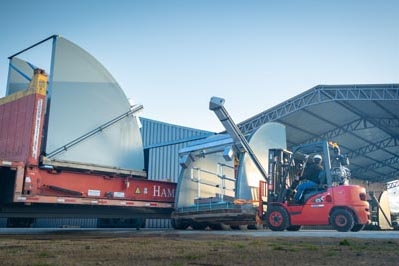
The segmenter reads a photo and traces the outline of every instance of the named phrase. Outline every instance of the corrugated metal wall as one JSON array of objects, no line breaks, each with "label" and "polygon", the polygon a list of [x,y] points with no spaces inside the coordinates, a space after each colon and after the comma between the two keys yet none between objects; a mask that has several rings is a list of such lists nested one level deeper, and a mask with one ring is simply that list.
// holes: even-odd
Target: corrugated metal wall
[{"label": "corrugated metal wall", "polygon": [[[144,118],[140,118],[143,126],[141,130],[144,149],[147,150],[146,154],[148,154],[148,178],[154,180],[163,180],[167,179],[173,182],[177,182],[179,174],[180,168],[178,155],[178,151],[182,148],[186,147],[191,141],[207,137],[215,133],[212,132],[194,129],[170,124]],[[147,219],[146,223],[146,227],[151,228],[171,228],[170,219]]]},{"label": "corrugated metal wall", "polygon": [[197,139],[203,138],[216,133],[212,132],[196,129],[175,125],[159,121],[149,119],[145,118],[140,118],[142,126],[141,131],[143,144],[144,148],[150,148],[158,146],[165,146],[180,143],[188,142]]},{"label": "corrugated metal wall", "polygon": [[156,180],[163,180],[168,179],[173,182],[177,182],[180,169],[179,163],[178,152],[181,148],[186,147],[191,141],[207,137],[215,133],[212,132],[200,130],[179,126],[157,121],[144,118],[140,118],[142,125],[141,131],[143,140],[143,146],[146,151],[148,151],[148,163],[147,175],[149,179]]},{"label": "corrugated metal wall", "polygon": [[68,228],[72,227],[83,228],[96,228],[97,226],[97,219],[93,218],[41,218],[37,218],[33,224],[32,225],[33,228]]},{"label": "corrugated metal wall", "polygon": [[[51,218],[38,218],[34,219],[32,225],[31,223],[31,228],[75,228],[73,227],[80,228],[96,228],[97,226],[97,219],[95,218],[89,218],[91,219],[85,218],[53,218],[49,217]],[[7,227],[7,218],[0,218],[0,228]]]},{"label": "corrugated metal wall", "polygon": [[7,223],[7,218],[0,218],[0,228],[6,227]]}]

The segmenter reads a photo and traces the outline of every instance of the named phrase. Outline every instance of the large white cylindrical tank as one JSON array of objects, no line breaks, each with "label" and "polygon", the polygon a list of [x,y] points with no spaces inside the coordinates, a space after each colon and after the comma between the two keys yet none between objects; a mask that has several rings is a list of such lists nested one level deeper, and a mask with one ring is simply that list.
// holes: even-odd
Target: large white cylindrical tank
[{"label": "large white cylindrical tank", "polygon": [[[286,149],[286,133],[285,126],[279,123],[274,122],[270,122],[263,125],[254,132],[250,137],[248,141],[251,148],[262,165],[267,172],[268,166],[268,153],[269,149]],[[236,197],[240,199],[245,199],[258,200],[258,196],[259,180],[267,181],[265,179],[259,171],[248,154],[244,154],[239,163],[239,169],[237,179]]]}]

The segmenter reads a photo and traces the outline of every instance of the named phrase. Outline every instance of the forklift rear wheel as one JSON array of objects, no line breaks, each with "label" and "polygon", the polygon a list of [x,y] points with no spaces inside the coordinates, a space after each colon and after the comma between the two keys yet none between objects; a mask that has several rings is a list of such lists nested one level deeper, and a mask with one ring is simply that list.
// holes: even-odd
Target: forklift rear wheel
[{"label": "forklift rear wheel", "polygon": [[355,224],[355,220],[353,214],[349,211],[345,209],[338,209],[334,210],[331,216],[331,220],[330,221],[333,227],[338,231],[343,232],[347,232],[353,229],[353,228]]}]

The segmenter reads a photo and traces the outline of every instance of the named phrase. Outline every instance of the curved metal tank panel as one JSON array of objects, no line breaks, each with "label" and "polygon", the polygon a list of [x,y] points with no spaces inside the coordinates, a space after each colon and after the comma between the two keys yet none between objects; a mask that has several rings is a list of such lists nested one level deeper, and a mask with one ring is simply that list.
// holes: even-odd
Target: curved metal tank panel
[{"label": "curved metal tank panel", "polygon": [[[57,149],[97,128],[111,120],[129,111],[130,105],[126,96],[111,74],[91,55],[75,44],[61,37],[57,37],[53,46],[52,69],[48,95],[50,104],[48,108],[49,116],[45,150],[45,154],[50,154]],[[118,122],[61,153],[54,155],[51,159],[109,166],[129,169],[142,170],[144,166],[144,159],[141,135],[137,119],[131,115],[124,118]]]},{"label": "curved metal tank panel", "polygon": [[28,62],[24,60],[20,59],[14,56],[10,61],[6,93],[7,96],[16,92],[26,90],[29,85],[30,79],[33,75],[34,66]]},{"label": "curved metal tank panel", "polygon": [[[253,133],[248,141],[250,146],[265,170],[267,171],[268,167],[268,149],[275,148],[286,149],[286,131],[284,125],[274,122],[270,122],[263,125]],[[236,198],[243,199],[251,199],[255,200],[259,199],[258,195],[259,181],[264,179],[247,153],[240,160],[240,166],[237,180],[238,184],[236,194]]]},{"label": "curved metal tank panel", "polygon": [[[186,165],[182,169],[179,177],[176,197],[175,202],[177,208],[194,205],[196,199],[203,198],[214,198],[218,195],[221,200],[225,197],[234,197],[234,190],[235,186],[234,177],[235,175],[234,170],[233,161],[226,161],[223,157],[223,151],[225,147],[233,144],[231,137],[228,135],[221,134],[209,137],[203,140],[194,142],[187,148],[180,149],[180,161],[184,161]],[[222,179],[222,175],[233,180]],[[182,154],[188,155],[186,158]]]}]

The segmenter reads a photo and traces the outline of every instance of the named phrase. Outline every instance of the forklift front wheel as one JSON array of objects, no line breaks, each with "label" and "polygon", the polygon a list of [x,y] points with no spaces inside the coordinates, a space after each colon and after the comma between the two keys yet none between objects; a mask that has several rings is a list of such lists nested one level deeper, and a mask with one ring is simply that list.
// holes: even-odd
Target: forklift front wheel
[{"label": "forklift front wheel", "polygon": [[272,231],[284,231],[289,225],[289,217],[287,212],[283,207],[277,206],[273,206],[269,208],[264,217],[267,225]]}]

